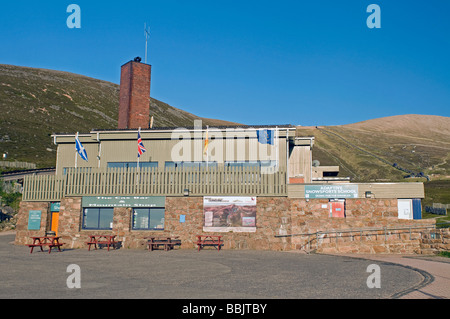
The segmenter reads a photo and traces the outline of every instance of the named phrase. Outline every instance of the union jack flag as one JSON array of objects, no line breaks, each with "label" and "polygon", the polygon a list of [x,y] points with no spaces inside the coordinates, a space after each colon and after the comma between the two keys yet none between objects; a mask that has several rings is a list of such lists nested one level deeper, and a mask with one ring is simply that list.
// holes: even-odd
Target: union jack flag
[{"label": "union jack flag", "polygon": [[146,149],[143,144],[140,133],[140,129],[138,132],[138,137],[137,141],[138,145],[138,157],[143,154],[146,150]]}]

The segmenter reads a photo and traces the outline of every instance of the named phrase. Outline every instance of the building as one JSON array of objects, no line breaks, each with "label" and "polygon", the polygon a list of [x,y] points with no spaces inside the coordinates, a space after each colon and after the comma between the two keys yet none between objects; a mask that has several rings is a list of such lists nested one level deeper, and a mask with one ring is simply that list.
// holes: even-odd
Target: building
[{"label": "building", "polygon": [[[93,130],[89,132],[51,135],[57,147],[56,173],[52,176],[33,176],[24,178],[24,191],[17,225],[16,244],[27,244],[31,235],[41,235],[48,231],[55,231],[70,248],[83,248],[91,233],[114,233],[124,248],[139,248],[146,244],[145,237],[161,234],[180,237],[182,248],[193,249],[197,234],[224,234],[224,249],[269,249],[278,250],[303,249],[312,242],[308,234],[323,232],[361,231],[369,228],[384,231],[387,239],[386,230],[413,227],[428,227],[434,222],[421,219],[420,202],[424,195],[423,183],[352,183],[346,178],[338,178],[339,167],[322,167],[312,160],[313,137],[298,137],[292,125],[221,127],[207,127],[196,121],[192,127],[180,128],[151,128],[149,107],[151,66],[135,60],[122,65],[118,128],[114,130]],[[385,243],[382,251],[417,251],[417,244],[410,240],[393,248]],[[359,252],[375,252],[380,243],[360,244]],[[76,138],[88,155],[84,160],[76,150]],[[139,142],[145,149],[137,151]],[[316,236],[317,248],[320,239]]]}]

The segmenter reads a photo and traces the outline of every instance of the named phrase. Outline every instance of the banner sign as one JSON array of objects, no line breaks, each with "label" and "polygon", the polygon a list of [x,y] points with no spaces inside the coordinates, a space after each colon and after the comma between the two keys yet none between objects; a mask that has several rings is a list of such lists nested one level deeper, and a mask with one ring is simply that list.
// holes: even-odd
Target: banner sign
[{"label": "banner sign", "polygon": [[28,224],[28,230],[40,230],[41,218],[41,211],[37,210],[31,210],[29,211]]},{"label": "banner sign", "polygon": [[219,232],[227,232],[231,231],[238,232],[256,232],[256,197],[235,197],[229,196],[225,197],[217,196],[206,196],[203,201],[204,207],[204,231]]},{"label": "banner sign", "polygon": [[358,185],[305,185],[305,198],[311,199],[314,198],[358,198]]},{"label": "banner sign", "polygon": [[82,207],[165,207],[165,196],[82,196]]}]

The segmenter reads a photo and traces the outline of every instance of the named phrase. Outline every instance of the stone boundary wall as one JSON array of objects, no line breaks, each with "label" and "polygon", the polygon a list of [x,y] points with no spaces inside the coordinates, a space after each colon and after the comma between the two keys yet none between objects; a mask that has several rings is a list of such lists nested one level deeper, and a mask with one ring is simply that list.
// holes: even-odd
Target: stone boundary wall
[{"label": "stone boundary wall", "polygon": [[[153,236],[178,236],[181,241],[181,249],[196,249],[196,235],[205,234],[223,235],[224,243],[223,249],[288,250],[305,248],[308,238],[303,236],[274,237],[280,235],[299,234],[330,230],[347,230],[353,228],[397,227],[431,225],[435,223],[434,219],[420,220],[398,220],[397,215],[397,199],[346,199],[346,218],[330,217],[329,203],[328,199],[294,199],[286,197],[257,197],[256,232],[243,233],[235,232],[203,232],[203,197],[166,197],[165,218],[165,231],[143,231],[131,230],[132,208],[114,207],[113,229],[109,231],[101,230],[81,230],[82,214],[81,197],[62,198],[60,207],[58,235],[65,244],[63,248],[87,248],[86,242],[90,234],[114,234],[124,248],[139,249],[147,248],[144,237]],[[44,235],[46,230],[50,230],[49,202],[21,202],[16,231],[16,244],[26,244],[31,242],[30,236]],[[416,252],[419,242],[400,237],[400,243],[408,241],[409,248],[398,248],[397,237],[389,237],[387,242],[366,240],[363,245],[359,241],[341,238],[338,246],[328,245],[326,241],[320,241],[322,252],[343,252],[366,253],[390,252],[395,245],[395,251]],[[28,210],[42,210],[41,231],[27,231]],[[185,215],[185,223],[180,223],[180,215]],[[342,246],[343,241],[349,242]]]}]

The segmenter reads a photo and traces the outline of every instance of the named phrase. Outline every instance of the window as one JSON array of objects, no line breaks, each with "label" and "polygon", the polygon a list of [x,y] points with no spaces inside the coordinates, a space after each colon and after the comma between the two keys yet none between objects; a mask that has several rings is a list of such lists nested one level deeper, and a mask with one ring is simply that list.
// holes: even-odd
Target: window
[{"label": "window", "polygon": [[[107,165],[108,168],[136,168],[137,166],[137,162],[108,162]],[[157,168],[158,166],[158,162],[154,161],[156,162],[139,162],[139,167],[142,168]]]},{"label": "window", "polygon": [[206,168],[206,167],[210,168],[214,168],[218,166],[216,162],[205,162],[207,161],[201,162],[176,162],[166,161],[165,163],[165,167],[168,168]]},{"label": "window", "polygon": [[268,161],[229,161],[225,162],[225,167],[229,167],[250,168],[255,168],[253,167],[262,168],[272,168],[276,166],[277,165],[277,161],[272,161],[266,160]]},{"label": "window", "polygon": [[164,208],[133,208],[132,229],[135,230],[164,230],[164,226],[165,210]]},{"label": "window", "polygon": [[113,207],[109,208],[84,208],[83,213],[83,220],[82,229],[103,229],[105,230],[112,229],[113,219]]}]

